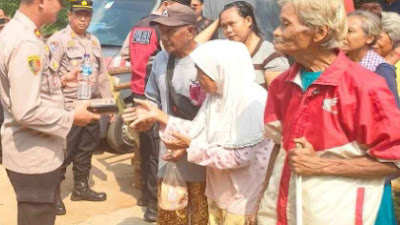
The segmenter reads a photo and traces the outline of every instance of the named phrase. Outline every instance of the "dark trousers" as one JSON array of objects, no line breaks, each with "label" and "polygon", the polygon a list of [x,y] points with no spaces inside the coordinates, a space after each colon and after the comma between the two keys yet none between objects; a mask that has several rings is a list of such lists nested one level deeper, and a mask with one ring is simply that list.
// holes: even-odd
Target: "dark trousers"
[{"label": "dark trousers", "polygon": [[147,132],[139,134],[140,142],[141,164],[141,168],[143,187],[142,191],[143,197],[148,199],[150,204],[157,205],[157,182],[158,162],[159,142],[159,138],[154,138],[153,132]]},{"label": "dark trousers", "polygon": [[66,168],[73,162],[73,169],[74,181],[84,181],[88,179],[92,167],[91,160],[96,148],[100,140],[100,126],[98,122],[95,122],[83,127],[73,126],[67,137],[67,146],[65,159],[62,168],[62,179],[65,179]]},{"label": "dark trousers", "polygon": [[[143,186],[142,193],[144,198],[148,200],[150,205],[157,206],[157,185],[158,179],[157,175],[158,171],[159,144],[160,139],[157,134],[158,132],[158,128],[153,128],[157,131],[152,130],[147,132],[139,133],[140,148],[141,160],[141,164],[142,188]],[[143,99],[147,98],[143,95],[132,93],[130,98],[132,102],[127,102],[127,104],[131,104],[135,106],[133,102],[133,98]]]},{"label": "dark trousers", "polygon": [[55,211],[55,205],[54,203],[56,191],[60,181],[60,169],[44,174],[21,174],[7,170],[8,176],[16,194],[18,205],[18,225],[54,225],[56,216]]}]

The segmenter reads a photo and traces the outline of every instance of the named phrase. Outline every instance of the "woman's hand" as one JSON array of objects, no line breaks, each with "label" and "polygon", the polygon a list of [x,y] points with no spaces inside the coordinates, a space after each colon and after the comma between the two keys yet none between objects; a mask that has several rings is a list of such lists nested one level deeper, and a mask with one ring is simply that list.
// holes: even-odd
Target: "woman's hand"
[{"label": "woman's hand", "polygon": [[172,140],[166,140],[165,138],[161,137],[161,138],[165,145],[167,149],[174,151],[182,149],[185,149],[189,147],[191,142],[191,138],[186,136],[179,133],[173,133],[172,136],[176,139]]},{"label": "woman's hand", "polygon": [[178,161],[184,157],[186,153],[186,149],[180,149],[178,150],[173,150],[175,151],[168,150],[168,153],[162,157],[164,161],[178,162],[176,161]]}]

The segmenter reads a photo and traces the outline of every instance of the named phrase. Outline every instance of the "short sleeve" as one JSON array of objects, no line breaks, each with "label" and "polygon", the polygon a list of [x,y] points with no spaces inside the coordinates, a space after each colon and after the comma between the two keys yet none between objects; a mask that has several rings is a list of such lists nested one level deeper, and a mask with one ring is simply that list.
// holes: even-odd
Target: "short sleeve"
[{"label": "short sleeve", "polygon": [[359,93],[358,100],[358,106],[355,117],[355,127],[356,139],[361,145],[366,147],[369,155],[382,162],[393,162],[400,167],[400,123],[394,121],[400,121],[400,112],[397,108],[392,94],[387,87],[383,80],[375,80],[373,87],[366,91]]}]

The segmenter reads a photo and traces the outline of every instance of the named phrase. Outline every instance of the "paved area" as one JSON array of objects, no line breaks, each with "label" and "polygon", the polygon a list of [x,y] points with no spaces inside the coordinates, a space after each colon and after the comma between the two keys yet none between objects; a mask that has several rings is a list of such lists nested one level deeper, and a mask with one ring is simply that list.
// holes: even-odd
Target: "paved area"
[{"label": "paved area", "polygon": [[[142,216],[145,209],[136,205],[136,201],[140,193],[133,185],[134,178],[133,167],[131,161],[133,154],[118,155],[106,153],[96,153],[93,159],[93,167],[90,179],[90,184],[94,190],[107,192],[108,198],[106,202],[84,202],[86,201],[73,202],[69,200],[73,185],[71,168],[68,169],[66,181],[62,185],[61,190],[63,199],[67,209],[67,215],[57,217],[56,225],[146,225],[150,224],[143,221]],[[15,195],[4,168],[0,164],[0,225],[16,225],[17,212],[16,207]]]}]

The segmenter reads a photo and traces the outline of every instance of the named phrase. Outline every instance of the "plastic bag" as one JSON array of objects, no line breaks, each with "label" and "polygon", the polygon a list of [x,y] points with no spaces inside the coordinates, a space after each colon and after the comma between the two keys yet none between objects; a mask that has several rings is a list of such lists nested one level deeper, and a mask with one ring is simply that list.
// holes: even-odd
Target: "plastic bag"
[{"label": "plastic bag", "polygon": [[187,188],[186,183],[183,179],[182,176],[177,168],[175,163],[170,162],[166,164],[166,169],[162,184],[161,185],[161,191],[160,196],[159,207],[164,210],[172,211],[182,209],[186,207],[188,203],[188,192]]}]

